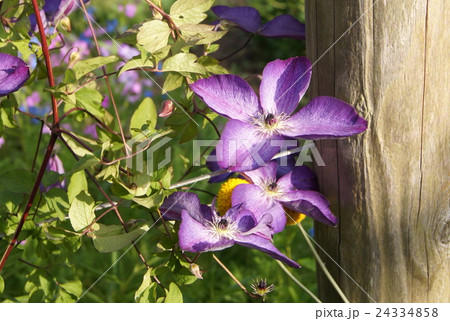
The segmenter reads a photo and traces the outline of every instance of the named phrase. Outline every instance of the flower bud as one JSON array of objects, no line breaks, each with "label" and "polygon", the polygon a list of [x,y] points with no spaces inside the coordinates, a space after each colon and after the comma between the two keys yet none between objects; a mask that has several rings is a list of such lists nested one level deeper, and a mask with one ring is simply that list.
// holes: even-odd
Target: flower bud
[{"label": "flower bud", "polygon": [[70,33],[71,31],[71,23],[70,19],[66,16],[62,18],[60,22],[62,29]]},{"label": "flower bud", "polygon": [[159,115],[159,117],[167,117],[171,115],[174,109],[174,104],[172,100],[165,100],[162,104],[162,109]]},{"label": "flower bud", "polygon": [[70,54],[69,59],[69,68],[72,68],[75,64],[77,62],[81,59],[81,57],[78,51],[74,51]]},{"label": "flower bud", "polygon": [[191,273],[199,279],[203,279],[202,275],[203,271],[201,271],[199,266],[197,264],[193,263],[190,265],[190,269]]}]

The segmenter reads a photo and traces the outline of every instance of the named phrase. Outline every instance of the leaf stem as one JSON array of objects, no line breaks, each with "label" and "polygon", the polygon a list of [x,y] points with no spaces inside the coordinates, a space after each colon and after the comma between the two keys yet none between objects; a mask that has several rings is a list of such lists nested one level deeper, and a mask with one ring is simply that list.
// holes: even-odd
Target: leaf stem
[{"label": "leaf stem", "polygon": [[233,274],[217,257],[215,254],[212,254],[212,256],[218,263],[227,273],[233,280],[245,293],[251,297],[255,298],[259,298],[260,297],[256,295],[249,292],[248,291],[245,287]]},{"label": "leaf stem", "polygon": [[254,34],[251,34],[250,36],[244,44],[239,48],[233,52],[222,58],[218,59],[221,62],[227,59],[228,59],[236,54],[245,48],[250,42],[253,38]]}]

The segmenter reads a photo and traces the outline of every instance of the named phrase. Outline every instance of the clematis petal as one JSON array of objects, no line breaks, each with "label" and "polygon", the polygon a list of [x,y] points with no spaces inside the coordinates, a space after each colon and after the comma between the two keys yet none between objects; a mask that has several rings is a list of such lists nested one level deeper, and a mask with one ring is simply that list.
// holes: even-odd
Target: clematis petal
[{"label": "clematis petal", "polygon": [[282,157],[276,159],[277,165],[277,178],[280,178],[290,172],[295,168],[296,160],[295,155],[290,155]]},{"label": "clematis petal", "polygon": [[234,221],[238,222],[238,228],[240,232],[247,232],[252,229],[257,225],[257,220],[253,213],[247,209],[243,208],[242,204],[238,204],[240,205],[234,206],[225,213],[224,218],[230,222],[234,222]]},{"label": "clematis petal", "polygon": [[252,234],[253,235],[239,236],[236,240],[236,244],[251,248],[256,249],[263,252],[267,254],[273,258],[285,263],[290,266],[296,268],[300,268],[300,265],[294,261],[290,259],[278,250],[273,243],[269,240],[263,237]]},{"label": "clematis petal", "polygon": [[302,190],[312,190],[317,191],[319,190],[317,178],[313,171],[307,166],[304,165],[302,166],[295,167],[293,171],[292,170],[291,181],[292,185],[297,189]]},{"label": "clematis petal", "polygon": [[18,90],[30,77],[29,68],[23,60],[14,56],[4,53],[0,53],[0,97],[10,94],[10,93]]},{"label": "clematis petal", "polygon": [[247,176],[252,180],[254,184],[262,187],[268,183],[266,182],[275,182],[276,180],[277,168],[277,163],[274,161],[272,161],[261,167],[254,170],[245,172],[246,177]]},{"label": "clematis petal", "polygon": [[346,137],[363,132],[367,129],[367,121],[358,115],[352,106],[340,100],[333,97],[323,96],[315,98],[297,113],[288,119],[285,124],[288,128],[282,131],[283,136],[298,137],[305,139],[318,139],[331,138]]},{"label": "clematis petal", "polygon": [[209,228],[192,217],[186,210],[182,210],[180,227],[178,232],[180,248],[185,251],[195,252],[216,251],[224,249],[232,246],[236,243],[231,239],[223,237],[218,238],[214,236]]},{"label": "clematis petal", "polygon": [[258,186],[251,184],[243,184],[236,186],[232,194],[232,205],[234,206],[242,203],[244,207],[252,212],[259,223],[266,213],[271,215],[273,219],[271,225],[274,234],[280,232],[284,229],[286,222],[286,217],[283,208],[279,203],[268,198]]},{"label": "clematis petal", "polygon": [[239,76],[233,75],[217,75],[207,78],[198,80],[189,86],[197,95],[201,97],[206,104],[217,113],[227,118],[239,120],[245,122],[250,122],[258,112],[259,106],[258,98],[253,90],[247,82]]},{"label": "clematis petal", "polygon": [[274,233],[274,231],[272,227],[273,218],[271,214],[264,214],[257,223],[257,225],[247,231],[241,233],[242,235],[246,235],[255,234],[266,238],[271,240],[272,237]]},{"label": "clematis petal", "polygon": [[235,24],[239,27],[245,31],[252,33],[256,33],[261,25],[259,12],[255,9],[251,7],[244,7],[246,6],[239,7],[217,6],[213,6],[212,10],[216,16],[222,20],[226,20]]},{"label": "clematis petal", "polygon": [[313,171],[307,166],[303,165],[303,166],[294,167],[293,170],[282,177],[277,181],[277,185],[283,190],[288,191],[297,190],[295,189],[302,190],[313,190],[318,191],[318,184],[317,179]]},{"label": "clematis petal", "polygon": [[309,85],[311,76],[311,62],[305,57],[296,57],[285,60],[276,60],[268,63],[264,69],[260,86],[260,98],[262,107],[266,112],[276,116],[282,113],[289,115],[295,110],[299,102],[305,93]]},{"label": "clematis petal", "polygon": [[258,33],[259,34],[266,37],[280,37],[293,38],[301,40],[305,40],[305,25],[290,15],[280,15],[265,24]]},{"label": "clematis petal", "polygon": [[[80,0],[46,0],[43,9],[46,12],[47,20],[52,22],[60,19],[68,15],[75,10],[80,7]],[[84,0],[84,3],[88,2],[90,0]]]},{"label": "clematis petal", "polygon": [[249,124],[236,120],[229,120],[225,127],[220,140],[216,147],[218,163],[221,168],[228,169],[239,172],[248,171],[255,169],[264,165],[279,151],[280,147],[272,141],[281,141],[284,137],[277,135],[266,137],[261,136],[259,131]]},{"label": "clematis petal", "polygon": [[295,188],[291,181],[292,171],[283,176],[276,182],[278,189],[279,189],[285,193],[295,190]]},{"label": "clematis petal", "polygon": [[169,220],[180,220],[182,210],[185,210],[199,222],[206,220],[211,221],[212,213],[211,209],[205,205],[201,205],[198,197],[196,194],[187,192],[176,192],[167,197],[159,209],[164,219]]},{"label": "clematis petal", "polygon": [[284,206],[296,212],[302,213],[313,218],[315,220],[322,223],[333,226],[337,225],[337,219],[332,213],[330,209],[328,200],[321,194],[315,191],[304,191],[297,190],[288,193],[287,197],[291,200],[283,203]]}]

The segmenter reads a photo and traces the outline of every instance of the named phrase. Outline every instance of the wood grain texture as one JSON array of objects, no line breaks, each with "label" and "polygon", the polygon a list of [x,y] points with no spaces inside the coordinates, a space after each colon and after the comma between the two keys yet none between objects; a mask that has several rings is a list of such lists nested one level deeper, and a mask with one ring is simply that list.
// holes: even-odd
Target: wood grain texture
[{"label": "wood grain texture", "polygon": [[[367,133],[347,139],[335,141],[322,141],[318,145],[326,166],[317,169],[322,192],[329,198],[334,212],[341,220],[337,229],[316,224],[316,238],[325,251],[340,265],[341,269],[324,255],[327,264],[348,297],[353,302],[418,302],[450,302],[450,252],[449,167],[450,81],[450,42],[447,24],[450,19],[450,2],[437,0],[379,1],[307,0],[307,41],[309,58],[314,62],[321,59],[314,65],[310,96],[330,95],[351,103],[369,122]],[[323,276],[319,274],[320,297],[325,301],[334,302],[340,300]],[[333,49],[320,57],[336,41]]]}]

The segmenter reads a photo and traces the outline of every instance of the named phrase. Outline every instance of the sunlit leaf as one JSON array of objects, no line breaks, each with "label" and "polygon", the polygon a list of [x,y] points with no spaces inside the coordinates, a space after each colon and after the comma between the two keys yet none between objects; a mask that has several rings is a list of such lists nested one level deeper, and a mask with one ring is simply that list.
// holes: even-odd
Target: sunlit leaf
[{"label": "sunlit leaf", "polygon": [[183,73],[192,73],[201,74],[205,75],[207,71],[206,71],[205,67],[200,64],[196,62],[198,57],[191,53],[179,53],[171,57],[166,60],[163,65],[163,71],[173,71]]},{"label": "sunlit leaf", "polygon": [[172,19],[177,26],[184,24],[197,24],[204,20],[207,16],[204,12],[210,9],[214,2],[214,0],[178,0],[171,6],[170,11],[170,15]]},{"label": "sunlit leaf", "polygon": [[95,205],[94,200],[91,196],[84,191],[81,191],[75,198],[71,204],[69,211],[69,217],[71,224],[75,231],[80,231],[82,230],[94,221],[95,217],[94,209]]},{"label": "sunlit leaf", "polygon": [[160,49],[161,49],[167,45],[169,36],[171,31],[167,23],[159,20],[151,20],[153,21],[146,22],[140,27],[137,36],[137,42],[141,45],[148,51],[151,53],[155,52]]},{"label": "sunlit leaf", "polygon": [[100,225],[100,229],[94,232],[91,236],[93,238],[93,242],[95,247],[98,251],[103,253],[112,252],[119,250],[131,244],[135,240],[145,233],[149,229],[149,225],[145,225],[128,233],[126,233],[115,235],[103,236],[101,235],[103,226],[99,224]]},{"label": "sunlit leaf", "polygon": [[183,297],[181,292],[177,285],[174,283],[170,283],[168,291],[166,288],[166,297],[164,301],[166,303],[182,303],[183,301]]},{"label": "sunlit leaf", "polygon": [[96,57],[78,61],[74,66],[73,69],[76,79],[78,79],[90,72],[91,72],[101,67],[119,60],[119,57],[115,56],[109,56],[105,57],[101,56],[100,57]]}]

